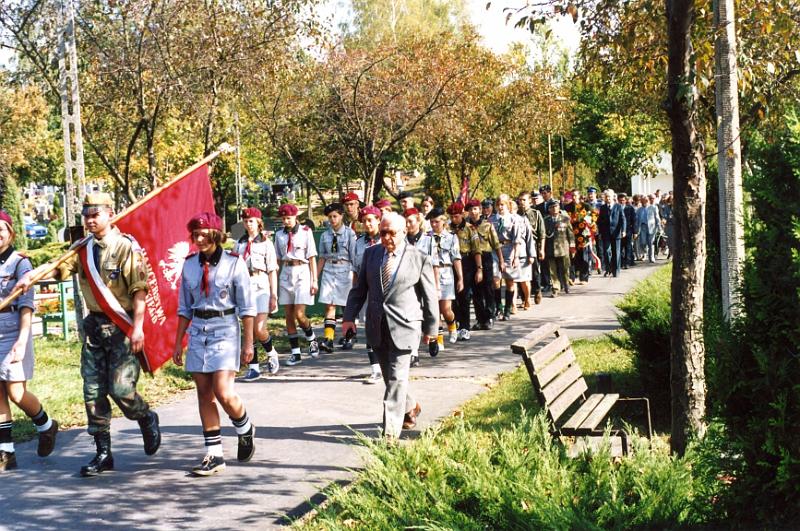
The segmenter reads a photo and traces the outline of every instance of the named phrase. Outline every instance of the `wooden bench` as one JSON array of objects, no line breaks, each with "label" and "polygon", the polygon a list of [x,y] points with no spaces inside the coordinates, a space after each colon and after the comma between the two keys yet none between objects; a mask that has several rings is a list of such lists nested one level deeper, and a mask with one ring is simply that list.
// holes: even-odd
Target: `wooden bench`
[{"label": "wooden bench", "polygon": [[[632,397],[623,397],[615,393],[587,395],[588,386],[572,349],[569,338],[554,324],[545,324],[511,345],[512,352],[520,355],[525,365],[538,400],[547,413],[555,437],[566,436],[576,437],[576,450],[586,446],[596,447],[604,435],[605,421],[613,407],[619,402],[638,401],[643,403],[647,420],[648,437],[653,438],[649,402],[648,398]],[[628,435],[621,429],[611,429],[612,455],[628,454]]]}]

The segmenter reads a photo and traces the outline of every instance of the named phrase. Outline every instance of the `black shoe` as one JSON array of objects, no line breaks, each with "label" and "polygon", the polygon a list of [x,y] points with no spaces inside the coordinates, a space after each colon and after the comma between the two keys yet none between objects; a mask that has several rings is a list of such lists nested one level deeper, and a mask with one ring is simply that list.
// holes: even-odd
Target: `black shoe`
[{"label": "black shoe", "polygon": [[255,426],[251,424],[251,429],[246,434],[238,435],[238,448],[237,459],[241,462],[248,462],[252,457],[255,450],[254,440],[255,432]]},{"label": "black shoe", "polygon": [[491,330],[493,329],[494,321],[495,320],[491,319],[484,325],[486,326],[486,330]]},{"label": "black shoe", "polygon": [[334,350],[334,341],[330,339],[324,339],[319,343],[319,347],[323,350],[328,353],[332,353]]},{"label": "black shoe", "polygon": [[109,432],[103,432],[94,435],[97,452],[93,459],[86,465],[80,468],[80,476],[87,477],[96,476],[105,471],[114,469],[114,464],[113,457],[111,451],[111,440]]},{"label": "black shoe", "polygon": [[15,452],[8,452],[0,450],[0,471],[11,470],[17,468],[17,462]]},{"label": "black shoe", "polygon": [[223,456],[217,456],[205,455],[200,465],[194,466],[191,471],[194,476],[210,476],[225,470],[226,466]]},{"label": "black shoe", "polygon": [[429,355],[432,357],[436,357],[439,353],[440,347],[439,349],[439,344],[437,340],[432,340],[434,341],[429,342],[428,347]]},{"label": "black shoe", "polygon": [[49,456],[52,452],[55,446],[55,442],[59,426],[57,420],[52,420],[50,429],[39,433],[37,452],[37,456],[44,457]]},{"label": "black shoe", "polygon": [[154,455],[159,449],[161,442],[161,435],[158,414],[151,410],[144,418],[138,420],[144,443],[144,449],[146,456]]},{"label": "black shoe", "polygon": [[342,344],[342,350],[348,351],[353,349],[354,347],[354,340],[352,339],[345,339],[345,340]]},{"label": "black shoe", "polygon": [[413,367],[418,367],[419,365],[419,356],[411,356],[410,366]]}]

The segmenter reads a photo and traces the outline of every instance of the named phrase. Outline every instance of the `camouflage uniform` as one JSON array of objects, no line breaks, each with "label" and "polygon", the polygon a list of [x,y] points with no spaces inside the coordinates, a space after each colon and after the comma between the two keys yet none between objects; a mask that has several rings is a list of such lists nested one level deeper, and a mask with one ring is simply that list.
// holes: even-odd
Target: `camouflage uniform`
[{"label": "camouflage uniform", "polygon": [[[84,398],[88,421],[88,432],[93,435],[110,430],[111,407],[108,397],[112,398],[126,417],[132,420],[143,420],[150,411],[149,406],[136,391],[140,370],[139,360],[131,351],[129,338],[107,317],[93,295],[77,255],[59,266],[55,273],[58,280],[68,279],[74,273],[78,273],[81,290],[90,313],[84,320],[84,329],[86,340],[81,353],[81,370]],[[115,227],[111,227],[105,237],[95,240],[95,247],[99,249],[100,256],[96,257],[101,278],[124,310],[132,316],[134,292],[147,290],[147,274],[140,250],[134,240],[123,234]]]}]

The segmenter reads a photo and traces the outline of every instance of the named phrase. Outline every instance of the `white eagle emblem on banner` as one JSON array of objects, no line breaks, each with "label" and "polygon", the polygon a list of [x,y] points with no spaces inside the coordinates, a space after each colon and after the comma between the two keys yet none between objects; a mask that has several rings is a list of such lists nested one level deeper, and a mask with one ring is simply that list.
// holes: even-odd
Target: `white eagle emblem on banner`
[{"label": "white eagle emblem on banner", "polygon": [[190,244],[186,241],[179,241],[169,249],[167,258],[160,260],[159,264],[164,279],[169,282],[173,290],[177,290],[177,285],[181,275],[182,267],[186,257],[190,251]]}]

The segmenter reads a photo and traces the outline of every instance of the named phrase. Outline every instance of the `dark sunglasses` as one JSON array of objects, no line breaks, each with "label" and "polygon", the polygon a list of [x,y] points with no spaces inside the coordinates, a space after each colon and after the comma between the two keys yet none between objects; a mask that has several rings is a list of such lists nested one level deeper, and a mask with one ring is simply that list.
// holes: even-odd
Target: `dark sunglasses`
[{"label": "dark sunglasses", "polygon": [[385,230],[380,230],[380,233],[379,233],[381,237],[388,236],[395,236],[397,235],[397,231],[389,230],[383,229]]}]

